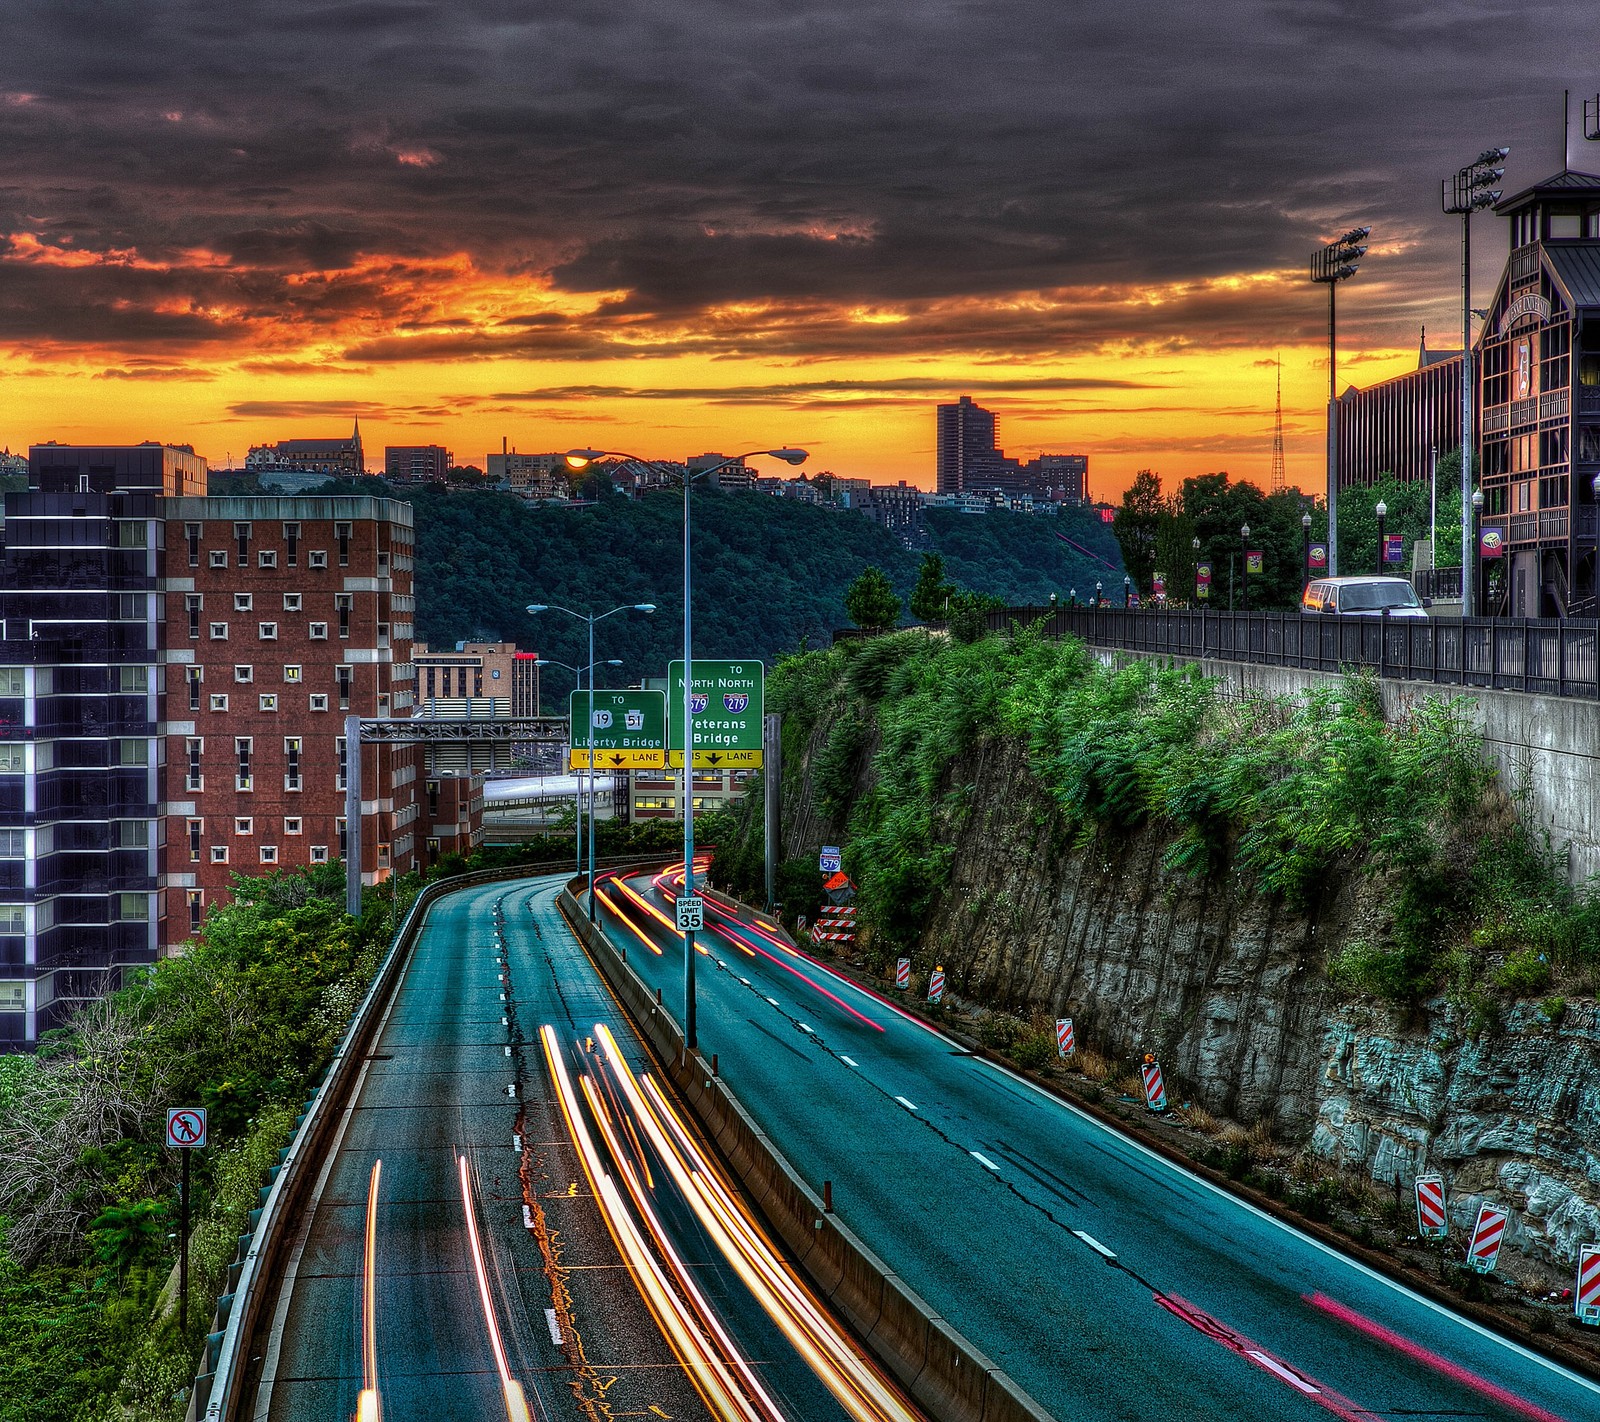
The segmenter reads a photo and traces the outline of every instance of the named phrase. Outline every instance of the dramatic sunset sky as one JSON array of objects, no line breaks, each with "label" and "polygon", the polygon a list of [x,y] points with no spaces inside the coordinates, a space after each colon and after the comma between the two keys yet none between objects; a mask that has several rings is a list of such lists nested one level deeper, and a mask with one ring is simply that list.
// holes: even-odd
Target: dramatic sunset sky
[{"label": "dramatic sunset sky", "polygon": [[[1341,294],[1341,386],[1409,369],[1423,323],[1433,346],[1459,345],[1459,220],[1440,216],[1438,180],[1491,144],[1510,144],[1508,192],[1562,168],[1562,87],[1572,88],[1571,167],[1600,169],[1600,146],[1583,140],[1583,100],[1600,90],[1600,4],[1502,0],[1095,0],[358,0],[5,0],[0,28],[0,442],[187,440],[218,464],[284,435],[342,435],[358,413],[372,467],[386,443],[441,442],[475,465],[505,437],[526,452],[597,442],[665,457],[793,441],[814,450],[811,468],[932,485],[934,403],[965,391],[998,412],[1007,449],[1088,451],[1094,492],[1114,495],[1145,465],[1172,479],[1217,468],[1267,482],[1276,353],[1281,352],[1290,482],[1321,480],[1327,300],[1303,275],[1313,247],[1357,222],[1374,227],[1372,254]],[[1479,305],[1504,258],[1503,222],[1488,216],[1475,225]]]}]

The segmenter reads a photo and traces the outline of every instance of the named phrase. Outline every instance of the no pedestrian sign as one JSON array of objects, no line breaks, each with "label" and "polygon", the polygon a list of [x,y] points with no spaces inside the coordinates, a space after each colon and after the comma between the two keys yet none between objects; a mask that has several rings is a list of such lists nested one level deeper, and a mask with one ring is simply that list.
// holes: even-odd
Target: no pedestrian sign
[{"label": "no pedestrian sign", "polygon": [[174,1108],[168,1110],[166,1121],[166,1146],[176,1149],[200,1149],[206,1147],[207,1121],[205,1108]]}]

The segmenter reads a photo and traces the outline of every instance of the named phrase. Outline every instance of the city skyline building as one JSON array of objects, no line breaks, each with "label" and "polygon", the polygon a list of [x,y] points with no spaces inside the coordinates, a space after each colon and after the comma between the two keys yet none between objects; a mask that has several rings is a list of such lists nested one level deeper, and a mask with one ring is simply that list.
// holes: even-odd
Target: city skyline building
[{"label": "city skyline building", "polygon": [[120,985],[128,969],[155,961],[162,941],[163,698],[161,694],[163,505],[168,498],[205,491],[206,461],[186,446],[69,446],[50,443],[29,448],[29,489],[5,495],[0,574],[0,801],[0,1051],[30,1047],[78,1008]]},{"label": "city skyline building", "polygon": [[962,394],[956,402],[936,406],[936,448],[935,495],[952,497],[997,493],[1009,500],[1083,503],[1088,501],[1088,455],[1043,453],[1025,462],[1009,456],[999,447],[996,415]]},{"label": "city skyline building", "polygon": [[385,476],[389,481],[409,483],[444,482],[449,471],[454,465],[454,455],[442,445],[421,445],[385,446]]},{"label": "city skyline building", "polygon": [[1338,398],[1339,487],[1369,487],[1387,475],[1405,481],[1430,479],[1435,451],[1441,455],[1460,446],[1462,361],[1460,351],[1429,350],[1424,331],[1420,339],[1416,369],[1365,388],[1347,387]]},{"label": "city skyline building", "polygon": [[355,416],[352,435],[347,438],[289,438],[275,443],[252,446],[247,453],[245,467],[247,471],[313,474],[347,478],[358,477],[366,473],[359,418]]}]

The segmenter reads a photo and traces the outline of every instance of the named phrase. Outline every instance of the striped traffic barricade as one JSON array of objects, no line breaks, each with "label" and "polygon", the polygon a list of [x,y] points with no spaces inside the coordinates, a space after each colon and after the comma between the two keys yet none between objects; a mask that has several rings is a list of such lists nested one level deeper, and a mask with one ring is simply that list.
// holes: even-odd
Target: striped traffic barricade
[{"label": "striped traffic barricade", "polygon": [[1419,1236],[1424,1239],[1444,1239],[1449,1235],[1444,1182],[1442,1176],[1435,1173],[1416,1177],[1415,1186]]},{"label": "striped traffic barricade", "polygon": [[1577,1273],[1577,1286],[1575,1292],[1575,1313],[1579,1322],[1600,1327],[1600,1242],[1580,1246]]},{"label": "striped traffic barricade", "polygon": [[1491,1273],[1495,1266],[1508,1219],[1508,1210],[1485,1202],[1480,1207],[1468,1252],[1467,1261],[1470,1268],[1478,1273]]},{"label": "striped traffic barricade", "polygon": [[1059,1056],[1064,1059],[1072,1055],[1075,1050],[1074,1027],[1071,1019],[1058,1019],[1056,1023],[1056,1032]]},{"label": "striped traffic barricade", "polygon": [[945,987],[945,975],[942,966],[934,966],[930,978],[928,994],[928,1002],[936,1004],[941,1003]]},{"label": "striped traffic barricade", "polygon": [[854,906],[824,905],[818,912],[811,936],[814,943],[827,942],[845,943],[854,941],[856,935],[855,918],[856,910]]},{"label": "striped traffic barricade", "polygon": [[1162,1112],[1167,1108],[1167,1102],[1162,1073],[1159,1064],[1152,1054],[1146,1054],[1141,1067],[1141,1076],[1147,1107],[1154,1112]]},{"label": "striped traffic barricade", "polygon": [[904,957],[896,959],[895,985],[897,989],[909,989],[911,984],[911,959]]}]

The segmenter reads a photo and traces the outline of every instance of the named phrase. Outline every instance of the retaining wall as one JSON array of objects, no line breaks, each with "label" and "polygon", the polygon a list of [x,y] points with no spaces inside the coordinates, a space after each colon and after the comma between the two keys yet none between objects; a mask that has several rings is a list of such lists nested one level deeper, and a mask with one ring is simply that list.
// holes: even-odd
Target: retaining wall
[{"label": "retaining wall", "polygon": [[[1377,680],[1387,714],[1392,716],[1423,697],[1460,697],[1511,792],[1524,797],[1537,823],[1549,832],[1556,847],[1567,849],[1570,881],[1581,884],[1600,873],[1600,702],[1527,693],[1452,686],[1384,677]],[[1284,696],[1338,683],[1336,674],[1296,668],[1208,658],[1197,660],[1204,673],[1237,692]],[[1167,664],[1198,659],[1100,648],[1089,649],[1107,665],[1124,658],[1147,657]]]}]

